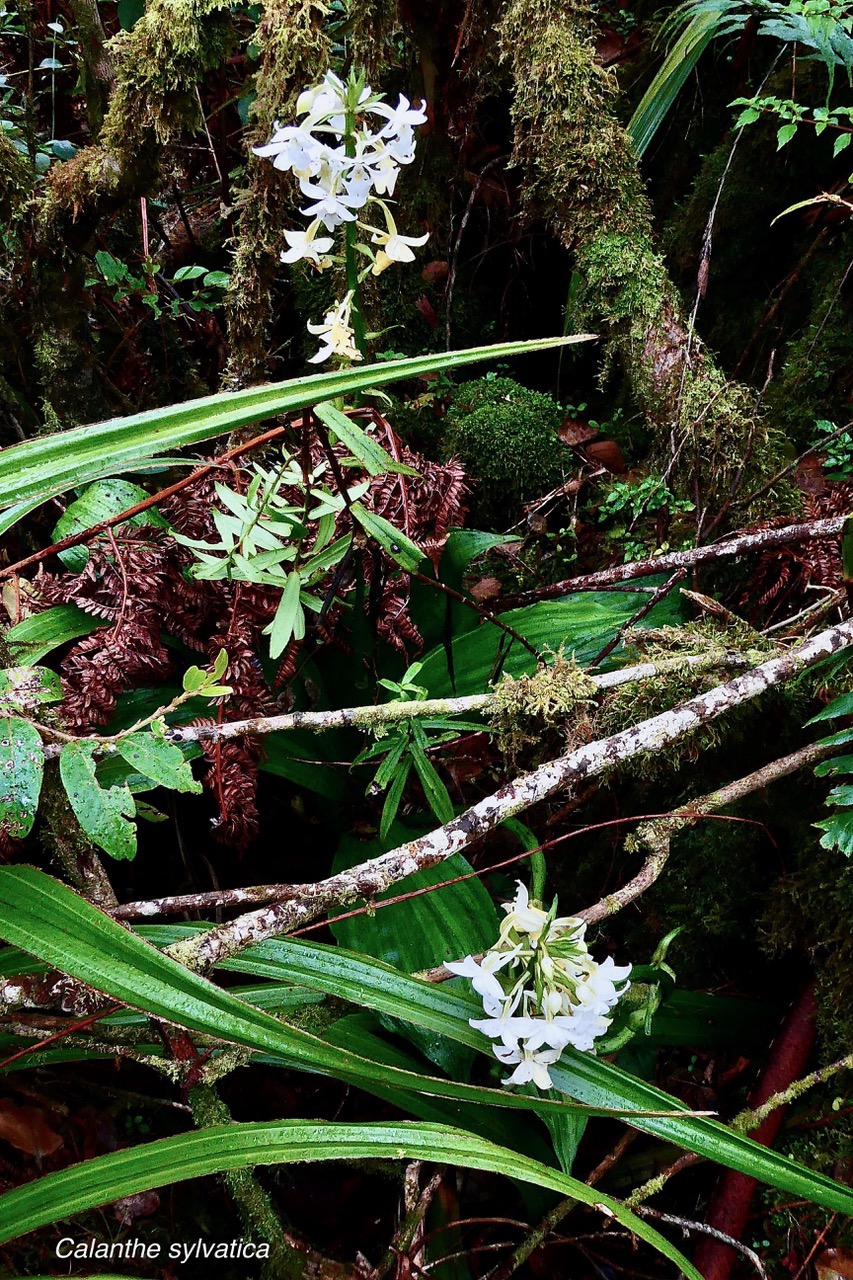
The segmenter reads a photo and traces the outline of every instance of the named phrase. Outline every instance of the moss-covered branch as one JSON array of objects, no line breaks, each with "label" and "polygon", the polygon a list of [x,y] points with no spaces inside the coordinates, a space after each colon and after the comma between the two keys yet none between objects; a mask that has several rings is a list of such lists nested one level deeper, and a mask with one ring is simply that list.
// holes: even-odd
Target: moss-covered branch
[{"label": "moss-covered branch", "polygon": [[[523,207],[528,219],[547,222],[573,254],[582,283],[580,305],[608,334],[610,351],[619,358],[635,398],[656,433],[659,463],[668,469],[673,486],[698,500],[700,527],[707,507],[727,499],[745,473],[753,481],[769,477],[780,463],[780,442],[772,428],[755,413],[755,392],[728,380],[691,330],[654,238],[651,209],[628,136],[613,112],[616,79],[596,63],[590,11],[583,0],[571,0],[556,7],[550,0],[508,0],[499,27],[502,57],[510,70],[513,85],[514,159],[524,172]],[[777,511],[784,500],[781,491],[775,494]]]}]

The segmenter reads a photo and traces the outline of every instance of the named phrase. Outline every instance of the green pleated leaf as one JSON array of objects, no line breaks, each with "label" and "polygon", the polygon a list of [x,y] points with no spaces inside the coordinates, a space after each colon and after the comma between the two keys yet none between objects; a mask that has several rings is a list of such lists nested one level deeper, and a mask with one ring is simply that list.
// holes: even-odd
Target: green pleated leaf
[{"label": "green pleated leaf", "polygon": [[54,649],[70,641],[90,634],[98,629],[109,625],[106,621],[91,616],[77,606],[69,604],[55,606],[25,619],[11,627],[5,634],[5,639],[13,658],[22,663],[35,663]]},{"label": "green pleated leaf", "polygon": [[[522,1110],[577,1108],[574,1102],[558,1103],[388,1068],[345,1052],[300,1029],[288,1026],[210,983],[159,951],[65,886],[33,867],[0,867],[0,935],[53,968],[57,968],[130,1007],[224,1041],[277,1055],[283,1064],[320,1072],[349,1082],[371,1086],[378,1082],[403,1090]],[[595,1107],[600,1114],[612,1114],[611,1107]]]},{"label": "green pleated leaf", "polygon": [[43,776],[44,755],[41,737],[35,727],[27,721],[13,717],[2,717],[0,721],[0,832],[13,839],[22,839],[31,831],[36,814]]},{"label": "green pleated leaf", "polygon": [[488,360],[540,351],[594,339],[594,335],[570,336],[473,348],[451,353],[437,353],[302,377],[281,383],[221,393],[28,440],[0,451],[0,509],[46,499],[91,482],[104,474],[104,457],[110,458],[110,469],[116,473],[148,458],[153,452],[198,444],[256,422],[374,386]]},{"label": "green pleated leaf", "polygon": [[[500,614],[500,620],[525,637],[537,652],[562,646],[582,664],[589,662],[602,647],[648,598],[639,593],[580,593],[563,599],[541,602]],[[423,656],[418,681],[428,688],[430,697],[460,696],[485,692],[498,669],[516,677],[536,670],[537,657],[486,620],[465,634],[455,633],[451,645],[438,644]],[[641,625],[654,627],[679,623],[679,603],[670,596],[655,607]],[[451,651],[453,682],[448,655],[448,647]]]},{"label": "green pleated leaf", "polygon": [[60,755],[60,775],[71,806],[83,830],[97,845],[111,856],[120,860],[134,859],[136,852],[136,827],[130,819],[135,815],[135,803],[128,787],[124,783],[103,789],[97,777],[93,743],[78,741],[65,745]]},{"label": "green pleated leaf", "polygon": [[436,1124],[403,1122],[396,1125],[320,1123],[291,1120],[274,1123],[236,1124],[203,1129],[112,1153],[30,1182],[0,1197],[0,1243],[45,1225],[132,1194],[212,1174],[256,1166],[339,1160],[417,1160],[449,1164],[505,1175],[572,1197],[589,1206],[597,1206],[677,1265],[690,1280],[703,1280],[691,1263],[662,1235],[606,1194],[555,1170],[471,1134]]},{"label": "green pleated leaf", "polygon": [[[541,1112],[556,1109],[553,1101],[467,1086],[382,1067],[328,1046],[315,1037],[271,1019],[154,951],[142,936],[162,946],[203,931],[204,926],[147,926],[132,934],[69,889],[32,867],[0,867],[0,935],[26,952],[125,1003],[187,1027],[279,1055],[284,1062],[371,1087],[374,1083],[444,1097]],[[853,1217],[853,1189],[812,1171],[709,1118],[686,1114],[677,1099],[610,1064],[569,1048],[550,1072],[557,1090],[602,1114],[617,1112],[635,1128],[837,1212]],[[468,993],[409,977],[378,961],[330,947],[287,940],[269,940],[224,963],[223,969],[312,988],[429,1029],[491,1056],[491,1045],[467,1023],[481,1008]],[[38,971],[21,954],[0,952],[0,973]]]}]

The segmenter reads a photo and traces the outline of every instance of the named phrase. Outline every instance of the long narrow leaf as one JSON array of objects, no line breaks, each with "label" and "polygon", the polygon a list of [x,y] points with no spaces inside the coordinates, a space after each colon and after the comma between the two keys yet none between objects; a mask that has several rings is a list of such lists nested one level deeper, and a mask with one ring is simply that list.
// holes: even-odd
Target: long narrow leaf
[{"label": "long narrow leaf", "polygon": [[104,474],[105,456],[114,472],[155,452],[196,444],[275,415],[307,407],[350,393],[408,378],[483,361],[592,340],[593,335],[574,335],[523,342],[507,343],[396,360],[305,377],[231,393],[223,393],[30,440],[0,450],[0,508],[47,499]]},{"label": "long narrow leaf", "polygon": [[255,1166],[337,1160],[406,1159],[450,1164],[514,1177],[601,1209],[676,1264],[690,1280],[703,1280],[691,1263],[663,1236],[603,1192],[517,1153],[466,1133],[439,1124],[358,1125],[291,1120],[274,1123],[237,1124],[204,1129],[115,1152],[33,1181],[0,1197],[0,1243],[55,1221],[139,1192],[211,1174]]},{"label": "long narrow leaf", "polygon": [[[298,983],[402,1019],[485,1052],[491,1052],[482,1035],[468,1025],[468,1018],[481,1011],[472,999],[441,985],[420,981],[376,960],[344,951],[340,948],[285,939],[263,942],[229,961],[222,967],[247,975]],[[623,1116],[635,1128],[754,1177],[770,1185],[848,1215],[853,1214],[853,1190],[803,1166],[708,1117],[676,1115],[671,1116]],[[670,1095],[589,1054],[566,1049],[559,1065],[549,1068],[556,1089],[590,1105],[610,1105],[630,1111],[680,1111],[682,1104]],[[178,936],[175,927],[156,926],[146,932],[162,945]]]},{"label": "long narrow leaf", "polygon": [[[0,935],[43,961],[129,1006],[216,1039],[279,1055],[288,1065],[357,1084],[383,1083],[402,1090],[522,1110],[579,1109],[573,1100],[564,1103],[465,1084],[380,1065],[335,1047],[312,1034],[280,1022],[192,972],[115,921],[79,895],[33,867],[1,867],[0,872]],[[610,1106],[595,1104],[595,1114],[614,1114]]]},{"label": "long narrow leaf", "polygon": [[[294,1064],[355,1082],[380,1079],[393,1087],[470,1101],[543,1110],[553,1105],[547,1100],[510,1095],[377,1067],[255,1012],[264,1026],[248,1028],[242,1016],[248,1007],[160,955],[166,970],[154,965],[157,979],[149,989],[147,972],[152,963],[152,948],[59,883],[31,868],[0,868],[0,935],[46,962],[131,1005],[162,1016],[198,1030],[283,1055]],[[684,1114],[679,1100],[591,1055],[566,1050],[560,1065],[550,1069],[556,1088],[582,1104],[605,1111],[618,1110],[631,1126],[832,1210],[853,1217],[853,1190],[801,1165],[708,1118]],[[222,967],[271,980],[283,980],[334,995],[405,1020],[487,1053],[491,1047],[467,1022],[477,1006],[460,993],[409,977],[381,962],[336,948],[279,939],[257,944]],[[189,926],[149,926],[139,932],[160,946],[199,931]],[[0,954],[0,973],[35,971],[19,954]],[[641,1113],[673,1111],[672,1117]]]},{"label": "long narrow leaf", "polygon": [[637,154],[642,157],[705,49],[717,33],[721,18],[719,9],[701,11],[692,18],[676,40],[636,109],[627,128]]}]

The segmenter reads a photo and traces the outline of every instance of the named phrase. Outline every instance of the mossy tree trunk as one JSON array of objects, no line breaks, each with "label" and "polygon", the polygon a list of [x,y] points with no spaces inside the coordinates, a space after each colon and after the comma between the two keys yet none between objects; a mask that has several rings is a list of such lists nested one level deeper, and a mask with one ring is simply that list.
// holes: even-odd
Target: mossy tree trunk
[{"label": "mossy tree trunk", "polygon": [[[238,196],[239,213],[230,286],[225,299],[230,353],[225,382],[232,390],[265,379],[269,365],[268,341],[273,312],[272,291],[280,263],[284,227],[292,224],[293,202],[290,186],[268,162],[249,155],[246,187]],[[291,120],[299,91],[328,68],[330,52],[324,25],[327,5],[306,0],[268,0],[256,39],[261,59],[253,108],[253,136],[248,145],[268,141],[277,121]]]},{"label": "mossy tree trunk", "polygon": [[[508,0],[498,26],[501,59],[511,72],[513,100],[514,159],[524,172],[523,207],[527,219],[547,222],[571,252],[582,280],[581,303],[587,323],[597,325],[611,352],[618,356],[635,399],[657,436],[658,463],[669,472],[670,484],[696,501],[699,530],[704,530],[736,488],[744,482],[756,486],[779,470],[780,436],[756,412],[756,392],[728,379],[691,329],[655,241],[651,210],[628,134],[613,113],[616,79],[596,63],[590,9],[580,0],[555,5],[551,0]],[[793,501],[792,492],[778,490],[771,495],[776,512]]]},{"label": "mossy tree trunk", "polygon": [[[109,44],[98,64],[105,75],[108,54],[115,79],[98,141],[49,172],[42,189],[19,218],[30,241],[27,255],[19,255],[17,288],[31,297],[31,355],[42,385],[45,430],[104,416],[94,365],[85,286],[85,252],[102,220],[154,189],[166,150],[187,131],[199,127],[197,88],[207,72],[220,65],[234,42],[229,11],[221,0],[153,0],[132,30],[119,33]],[[0,154],[0,209],[15,197],[22,180],[6,150]]]}]

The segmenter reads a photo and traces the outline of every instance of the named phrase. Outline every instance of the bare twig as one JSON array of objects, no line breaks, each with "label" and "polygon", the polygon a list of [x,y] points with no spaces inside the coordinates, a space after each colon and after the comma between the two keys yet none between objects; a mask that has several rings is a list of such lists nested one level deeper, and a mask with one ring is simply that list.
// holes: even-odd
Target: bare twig
[{"label": "bare twig", "polygon": [[591,669],[597,666],[615,650],[628,630],[646,617],[657,604],[671,591],[674,586],[686,576],[686,569],[680,567],[666,582],[656,589],[632,616],[622,625],[611,639],[596,656],[589,665]]},{"label": "bare twig", "polygon": [[723,558],[738,557],[752,551],[814,539],[837,536],[842,533],[845,516],[837,516],[731,536],[717,543],[686,550],[669,553],[641,561],[620,565],[536,588],[531,591],[505,598],[495,603],[494,610],[501,612],[540,600],[551,599],[579,591],[593,591],[613,584],[693,566]]},{"label": "bare twig", "polygon": [[719,1242],[727,1245],[741,1254],[749,1260],[762,1280],[767,1280],[767,1272],[759,1256],[753,1249],[723,1232],[704,1223],[666,1213],[647,1206],[637,1206],[634,1211],[640,1216],[647,1217],[680,1227],[685,1232],[696,1232],[710,1237]]},{"label": "bare twig", "polygon": [[711,793],[688,803],[665,818],[643,823],[632,837],[635,842],[648,848],[650,852],[639,873],[629,882],[614,893],[606,896],[591,907],[579,911],[575,914],[589,923],[596,923],[613,914],[639,897],[657,881],[669,857],[672,838],[682,829],[704,816],[733,803],[800,769],[816,763],[838,749],[818,743],[809,745]]}]

